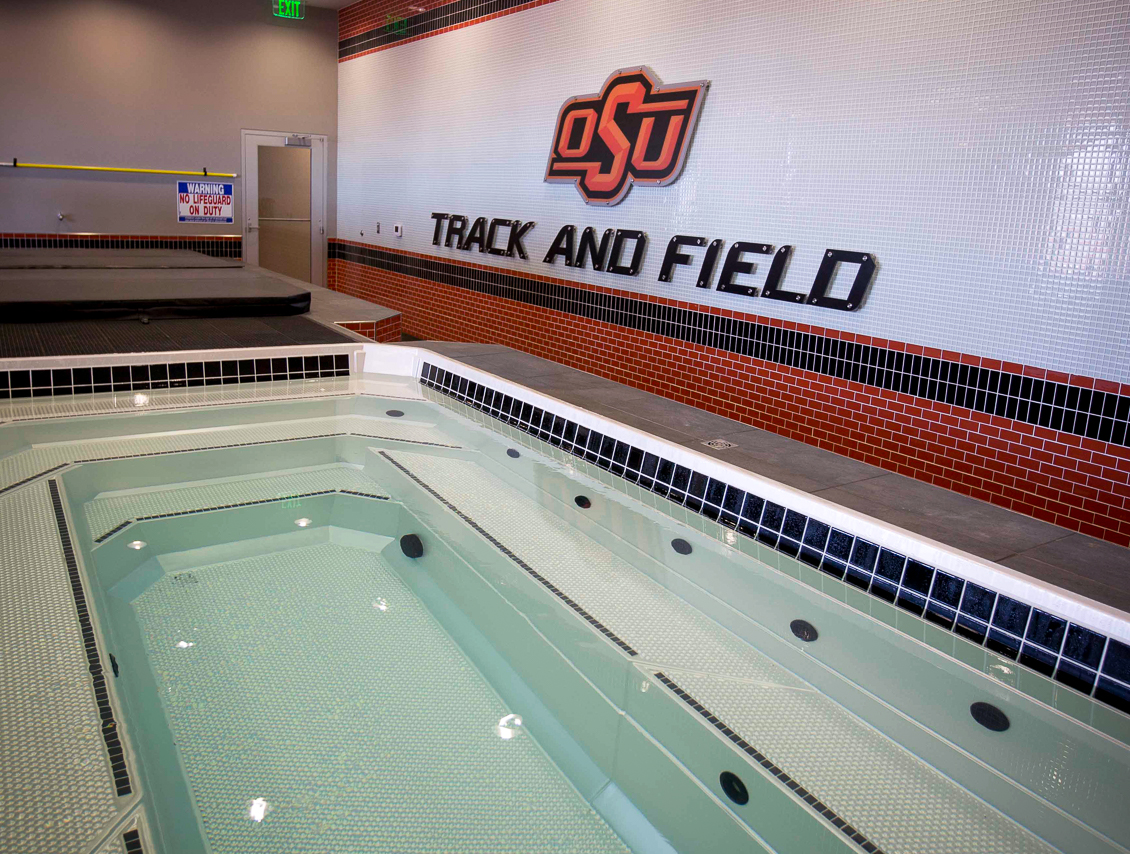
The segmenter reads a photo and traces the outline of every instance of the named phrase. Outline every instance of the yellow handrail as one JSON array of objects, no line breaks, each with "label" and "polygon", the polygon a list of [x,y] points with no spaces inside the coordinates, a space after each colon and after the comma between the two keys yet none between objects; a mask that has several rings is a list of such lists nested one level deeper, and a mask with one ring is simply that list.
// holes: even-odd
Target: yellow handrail
[{"label": "yellow handrail", "polygon": [[238,173],[209,172],[206,168],[200,171],[165,170],[116,167],[88,166],[52,164],[22,162],[14,159],[10,162],[0,162],[0,166],[5,166],[17,168],[34,168],[93,171],[153,174],[186,175],[205,177],[214,177],[233,178],[238,177]]}]

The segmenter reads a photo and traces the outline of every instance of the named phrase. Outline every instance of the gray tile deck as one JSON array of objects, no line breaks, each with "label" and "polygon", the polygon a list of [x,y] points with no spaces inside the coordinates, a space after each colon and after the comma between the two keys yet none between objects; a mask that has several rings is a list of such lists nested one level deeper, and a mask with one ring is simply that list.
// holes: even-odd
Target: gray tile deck
[{"label": "gray tile deck", "polygon": [[[432,350],[745,469],[811,493],[1119,609],[1130,613],[1130,550],[821,449],[511,349],[495,345],[416,341],[410,344]],[[718,452],[701,443],[719,437],[737,445]]]}]

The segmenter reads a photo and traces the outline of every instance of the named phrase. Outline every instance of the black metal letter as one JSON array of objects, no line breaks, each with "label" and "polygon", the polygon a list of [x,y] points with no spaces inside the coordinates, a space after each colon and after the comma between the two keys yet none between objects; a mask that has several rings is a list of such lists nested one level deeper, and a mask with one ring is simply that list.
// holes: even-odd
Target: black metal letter
[{"label": "black metal letter", "polygon": [[467,250],[471,249],[472,245],[477,244],[480,252],[485,252],[486,232],[486,217],[479,217],[474,222],[470,230],[465,239],[461,241],[459,248],[463,250]]},{"label": "black metal letter", "polygon": [[792,247],[788,245],[779,247],[771,265],[769,273],[761,294],[762,297],[791,302],[803,302],[807,299],[805,294],[785,290],[779,287]]},{"label": "black metal letter", "polygon": [[553,264],[558,255],[564,255],[566,266],[575,266],[574,240],[576,228],[572,225],[565,225],[559,231],[546,255],[543,259],[544,263]]},{"label": "black metal letter", "polygon": [[451,249],[453,239],[456,239],[456,249],[462,242],[467,223],[467,217],[460,215],[451,215],[448,220],[447,229],[444,246]]},{"label": "black metal letter", "polygon": [[702,237],[681,235],[675,235],[670,240],[661,266],[661,270],[658,277],[658,281],[665,282],[671,282],[675,265],[691,265],[692,257],[679,251],[681,247],[687,245],[702,246],[706,244],[706,239]]},{"label": "black metal letter", "polygon": [[[637,275],[642,265],[647,243],[647,235],[641,231],[617,229],[615,235],[608,264],[608,272],[615,274],[633,276]],[[624,243],[628,240],[635,240],[635,247],[630,264],[626,267],[619,263],[622,253]]]},{"label": "black metal letter", "polygon": [[[808,298],[808,304],[844,311],[854,311],[858,309],[876,270],[876,265],[872,254],[841,250],[827,249],[823,258]],[[837,267],[842,262],[859,264],[859,268],[846,299],[831,297],[826,295]]]},{"label": "black metal letter", "polygon": [[714,268],[723,241],[717,238],[711,242],[706,251],[701,269],[696,283],[696,287],[701,288],[709,288]]},{"label": "black metal letter", "polygon": [[487,252],[492,255],[503,256],[507,256],[507,250],[495,246],[495,241],[497,237],[497,231],[500,226],[505,227],[513,227],[514,223],[512,220],[502,219],[492,219],[490,223],[485,247]]},{"label": "black metal letter", "polygon": [[436,222],[432,241],[433,245],[440,245],[440,242],[443,222],[447,219],[449,215],[444,213],[439,213],[433,212],[430,217],[437,221]]},{"label": "black metal letter", "polygon": [[739,242],[734,243],[728,253],[721,272],[717,288],[719,292],[735,293],[753,297],[759,295],[756,287],[740,285],[736,285],[733,280],[736,274],[751,274],[757,265],[752,262],[742,261],[740,256],[747,252],[761,254],[768,254],[772,251],[770,245]]},{"label": "black metal letter", "polygon": [[517,256],[524,260],[529,257],[523,245],[522,240],[528,231],[536,225],[536,221],[530,221],[522,224],[520,220],[515,220],[511,228],[506,255],[509,257]]},{"label": "black metal letter", "polygon": [[599,250],[596,243],[595,230],[591,227],[586,227],[583,231],[580,239],[576,259],[576,266],[584,268],[586,255],[591,258],[593,270],[604,271],[604,265],[610,245],[610,240],[615,230],[611,229],[606,229],[600,241]]}]

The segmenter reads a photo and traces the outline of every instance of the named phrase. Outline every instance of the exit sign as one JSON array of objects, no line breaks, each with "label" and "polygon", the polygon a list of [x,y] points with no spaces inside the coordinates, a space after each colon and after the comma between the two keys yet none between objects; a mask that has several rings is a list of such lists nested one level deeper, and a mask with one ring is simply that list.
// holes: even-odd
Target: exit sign
[{"label": "exit sign", "polygon": [[303,19],[305,16],[305,0],[272,0],[273,5],[274,15],[278,17],[294,19]]}]

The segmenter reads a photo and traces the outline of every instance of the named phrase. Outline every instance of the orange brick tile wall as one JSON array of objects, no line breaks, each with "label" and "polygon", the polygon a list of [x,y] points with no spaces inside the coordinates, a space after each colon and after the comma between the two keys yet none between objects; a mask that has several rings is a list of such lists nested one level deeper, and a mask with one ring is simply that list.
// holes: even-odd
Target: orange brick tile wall
[{"label": "orange brick tile wall", "polygon": [[[502,344],[690,405],[1125,546],[1130,544],[1130,448],[720,350],[693,344],[333,258],[329,263],[329,287],[403,312],[403,332],[418,338]],[[925,348],[634,294],[640,298],[937,357],[1117,392],[1119,385]],[[542,277],[530,277],[610,293],[615,290]]]},{"label": "orange brick tile wall", "polygon": [[374,341],[383,343],[401,341],[401,315],[396,315],[379,321],[347,321],[337,322],[336,325],[362,335]]}]

